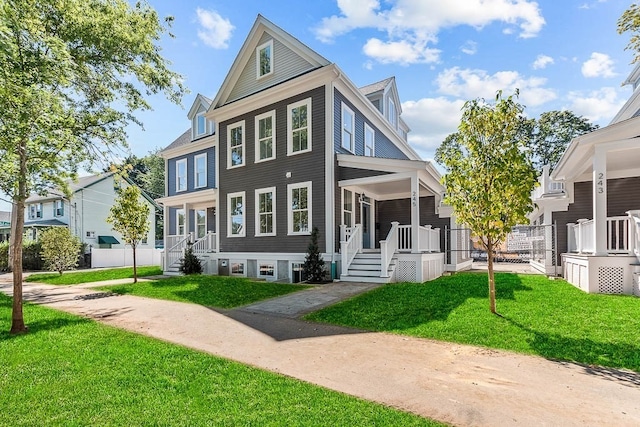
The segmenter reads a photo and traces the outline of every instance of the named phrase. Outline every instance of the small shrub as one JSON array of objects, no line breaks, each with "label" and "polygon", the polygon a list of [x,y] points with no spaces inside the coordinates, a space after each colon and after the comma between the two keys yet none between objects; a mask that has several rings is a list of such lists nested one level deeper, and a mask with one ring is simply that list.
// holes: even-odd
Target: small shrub
[{"label": "small shrub", "polygon": [[68,228],[64,227],[53,227],[43,231],[40,241],[42,248],[42,258],[48,268],[62,275],[63,271],[74,269],[78,264],[78,257],[80,252],[81,244],[79,238],[71,234]]},{"label": "small shrub", "polygon": [[201,274],[203,270],[202,264],[199,258],[194,254],[193,250],[192,245],[188,245],[183,258],[181,260],[180,265],[180,269],[185,275],[196,274]]},{"label": "small shrub", "polygon": [[41,255],[42,249],[41,243],[35,241],[29,240],[23,242],[23,270],[42,270],[44,265],[43,260]]},{"label": "small shrub", "polygon": [[6,241],[0,243],[0,271],[8,271],[9,269],[9,243],[10,242]]}]

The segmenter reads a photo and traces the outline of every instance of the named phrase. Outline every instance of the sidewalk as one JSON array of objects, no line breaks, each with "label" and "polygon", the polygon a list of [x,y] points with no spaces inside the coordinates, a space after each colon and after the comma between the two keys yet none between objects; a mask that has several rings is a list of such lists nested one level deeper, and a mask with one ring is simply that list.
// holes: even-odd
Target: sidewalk
[{"label": "sidewalk", "polygon": [[[111,296],[75,286],[61,287],[24,283],[25,299],[55,308],[90,317],[107,324],[207,352],[432,418],[460,426],[585,426],[640,426],[640,373],[584,366],[481,348],[304,322],[287,313],[270,312],[264,309],[266,302],[231,311],[218,311],[198,305],[127,296]],[[11,285],[0,279],[0,291],[10,293]],[[278,299],[267,302],[273,306]]]}]

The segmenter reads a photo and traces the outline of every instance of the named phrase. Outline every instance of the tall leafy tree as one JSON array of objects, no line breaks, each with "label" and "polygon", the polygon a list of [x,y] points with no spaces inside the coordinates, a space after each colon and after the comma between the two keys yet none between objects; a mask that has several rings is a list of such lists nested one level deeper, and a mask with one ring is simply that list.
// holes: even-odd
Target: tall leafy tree
[{"label": "tall leafy tree", "polygon": [[132,247],[133,255],[133,261],[134,283],[137,283],[137,273],[136,248],[147,235],[150,227],[149,220],[150,209],[148,203],[143,199],[140,189],[134,185],[129,185],[120,190],[120,194],[111,208],[110,213],[106,220],[112,225],[114,230],[120,233],[123,236],[124,242]]},{"label": "tall leafy tree", "polygon": [[573,138],[592,131],[599,127],[593,124],[586,118],[579,116],[568,110],[562,111],[556,110],[542,113],[538,119],[530,119],[524,123],[524,132],[528,133],[530,138],[529,147],[532,156],[533,162],[538,174],[542,174],[542,169],[545,165],[549,165],[551,170],[553,170],[568,145]]},{"label": "tall leafy tree", "polygon": [[525,151],[527,140],[522,132],[523,108],[511,95],[504,99],[499,91],[494,105],[479,99],[468,101],[464,104],[462,118],[457,132],[448,136],[436,152],[436,160],[448,169],[443,177],[446,193],[444,201],[452,206],[458,222],[470,228],[472,234],[479,237],[481,244],[488,254],[489,307],[492,313],[496,314],[496,296],[493,263],[495,250],[515,225],[527,222],[526,214],[533,209],[530,194],[536,183],[536,173]]},{"label": "tall leafy tree", "polygon": [[640,59],[640,4],[634,3],[622,14],[617,23],[617,30],[619,34],[629,33],[631,34],[629,42],[625,48],[625,50],[630,50],[634,52],[634,57],[632,63],[637,63]]},{"label": "tall leafy tree", "polygon": [[13,293],[13,308],[11,333],[22,333],[27,331],[22,312],[22,242],[25,199],[33,192],[43,191],[52,187],[65,187],[65,179],[76,177],[79,166],[89,164],[126,145],[125,127],[131,123],[140,123],[133,113],[151,108],[145,96],[161,92],[178,104],[184,92],[181,76],[170,70],[168,62],[162,57],[158,42],[172,20],[161,21],[155,11],[145,2],[138,2],[133,6],[125,0],[0,0],[0,130],[0,190],[11,197],[16,214],[12,225]]}]

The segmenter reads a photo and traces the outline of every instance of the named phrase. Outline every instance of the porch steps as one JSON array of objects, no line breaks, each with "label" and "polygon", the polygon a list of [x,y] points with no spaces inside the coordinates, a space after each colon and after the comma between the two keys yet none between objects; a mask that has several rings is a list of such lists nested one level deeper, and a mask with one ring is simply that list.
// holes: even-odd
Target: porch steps
[{"label": "porch steps", "polygon": [[350,282],[388,283],[390,282],[396,267],[397,259],[394,257],[391,261],[387,274],[390,277],[381,277],[381,253],[357,253],[348,270],[348,275],[342,275],[339,281]]}]

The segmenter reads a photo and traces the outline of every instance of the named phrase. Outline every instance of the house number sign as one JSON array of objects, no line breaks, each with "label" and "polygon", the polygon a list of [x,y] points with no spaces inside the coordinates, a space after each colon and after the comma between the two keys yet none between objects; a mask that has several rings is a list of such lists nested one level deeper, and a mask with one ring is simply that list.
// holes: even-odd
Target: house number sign
[{"label": "house number sign", "polygon": [[413,191],[412,194],[412,206],[415,207],[417,206],[417,195],[415,191]]},{"label": "house number sign", "polygon": [[603,194],[604,192],[604,173],[600,172],[597,173],[596,190],[597,194]]}]

